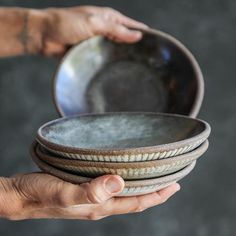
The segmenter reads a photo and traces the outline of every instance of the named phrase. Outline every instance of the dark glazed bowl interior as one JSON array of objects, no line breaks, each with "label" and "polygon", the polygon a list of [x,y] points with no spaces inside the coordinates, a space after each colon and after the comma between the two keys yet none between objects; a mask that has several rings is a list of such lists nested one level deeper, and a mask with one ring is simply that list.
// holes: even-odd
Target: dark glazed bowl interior
[{"label": "dark glazed bowl interior", "polygon": [[104,114],[100,114],[86,115],[60,119],[47,123],[40,128],[38,132],[38,138],[43,141],[55,145],[68,148],[77,148],[83,150],[120,150],[141,148],[145,148],[164,145],[171,145],[175,148],[178,146],[172,145],[178,142],[186,145],[208,137],[210,130],[209,125],[203,121],[182,116],[162,114],[152,113],[108,113]]},{"label": "dark glazed bowl interior", "polygon": [[190,52],[178,41],[172,37],[164,33],[158,31],[150,30],[151,31],[145,32],[141,41],[134,44],[120,44],[112,42],[100,36],[89,39],[71,49],[66,55],[59,66],[54,81],[54,100],[57,108],[61,116],[69,116],[84,113],[99,113],[123,111],[136,111],[153,112],[174,113],[196,117],[200,108],[203,96],[203,80],[201,71],[196,61]]}]

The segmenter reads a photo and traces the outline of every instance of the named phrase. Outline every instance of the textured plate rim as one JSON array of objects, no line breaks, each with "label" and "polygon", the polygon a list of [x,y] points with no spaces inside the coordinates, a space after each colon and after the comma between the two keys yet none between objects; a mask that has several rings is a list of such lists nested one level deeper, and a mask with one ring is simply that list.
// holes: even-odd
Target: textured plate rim
[{"label": "textured plate rim", "polygon": [[[131,154],[146,153],[161,152],[168,151],[174,149],[183,147],[194,143],[198,141],[207,139],[209,135],[211,130],[210,126],[207,122],[200,119],[193,118],[186,116],[175,114],[164,113],[142,112],[109,112],[105,113],[97,113],[77,115],[68,117],[60,118],[47,122],[38,129],[36,139],[37,141],[50,149],[57,151],[65,152],[75,154],[79,154],[112,155]],[[206,128],[202,132],[190,138],[170,143],[166,144],[162,144],[154,146],[139,147],[135,148],[111,149],[95,149],[72,147],[60,145],[47,140],[42,134],[42,130],[46,127],[52,125],[72,119],[83,117],[95,117],[112,116],[117,115],[115,116],[124,115],[135,116],[140,115],[144,115],[160,117],[173,117],[193,120],[201,123]]]},{"label": "textured plate rim", "polygon": [[105,162],[95,161],[73,160],[53,155],[55,154],[48,153],[48,154],[41,150],[42,146],[38,143],[35,143],[35,151],[37,156],[45,162],[49,164],[53,165],[53,161],[56,163],[69,166],[78,167],[88,167],[103,168],[107,168],[115,170],[120,169],[133,169],[153,167],[160,167],[165,165],[169,165],[173,163],[180,162],[186,159],[191,159],[192,161],[197,159],[201,157],[207,150],[209,146],[209,141],[207,140],[194,150],[177,156],[164,159],[147,161],[131,162]]},{"label": "textured plate rim", "polygon": [[[125,188],[137,187],[141,187],[158,184],[172,182],[176,180],[176,179],[180,179],[184,177],[190,173],[196,165],[196,161],[193,161],[192,163],[181,170],[172,174],[167,175],[162,177],[153,178],[144,180],[129,180],[125,181]],[[54,167],[53,167],[39,159],[35,152],[35,143],[32,144],[30,150],[31,156],[33,160],[41,170],[42,170],[57,177],[62,179],[61,175],[64,179],[65,180],[76,184],[80,184],[91,181],[93,178],[84,177],[84,176],[75,175],[59,170]]]}]

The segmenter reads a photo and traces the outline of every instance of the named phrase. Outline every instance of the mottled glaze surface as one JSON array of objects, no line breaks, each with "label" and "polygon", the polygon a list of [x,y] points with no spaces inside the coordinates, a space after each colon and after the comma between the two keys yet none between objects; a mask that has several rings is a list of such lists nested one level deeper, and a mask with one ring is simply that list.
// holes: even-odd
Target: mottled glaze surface
[{"label": "mottled glaze surface", "polygon": [[50,153],[44,148],[38,144],[35,148],[36,155],[43,161],[55,167],[66,171],[74,174],[86,176],[91,177],[97,177],[106,174],[116,174],[127,180],[130,179],[144,179],[162,176],[178,171],[182,169],[186,166],[190,164],[195,160],[202,156],[208,147],[208,141],[205,141],[201,146],[194,150],[190,152],[174,157],[162,160],[140,162],[120,163],[102,162],[88,161],[70,160],[59,157],[54,155]]},{"label": "mottled glaze surface", "polygon": [[[188,166],[177,172],[163,177],[155,178],[144,180],[135,180],[125,181],[125,187],[120,196],[132,196],[145,194],[157,191],[168,186],[169,185],[180,180],[190,173],[193,169],[195,167],[196,161],[193,162]],[[91,181],[92,179],[90,178],[77,175],[66,172],[56,168],[42,161],[35,153],[35,145],[32,145],[31,150],[31,155],[33,160],[41,170],[45,172],[53,175],[64,180],[75,184],[79,184]]]},{"label": "mottled glaze surface", "polygon": [[106,114],[97,114],[71,117],[58,119],[45,124],[38,130],[37,139],[45,146],[57,151],[87,154],[121,154],[147,152],[147,153],[169,151],[173,149],[184,148],[184,152],[189,151],[187,147],[196,143],[200,145],[199,140],[202,142],[209,136],[210,128],[206,122],[199,120],[177,115],[150,113],[108,113]]},{"label": "mottled glaze surface", "polygon": [[53,91],[55,104],[59,112],[62,116],[68,116],[83,113],[100,113],[118,111],[142,111],[172,113],[187,115],[194,117],[198,114],[203,97],[204,85],[201,71],[195,59],[189,51],[178,41],[169,35],[159,31],[150,30],[144,32],[142,40],[134,44],[124,44],[112,42],[100,36],[87,40],[70,50],[63,59],[55,75]]}]

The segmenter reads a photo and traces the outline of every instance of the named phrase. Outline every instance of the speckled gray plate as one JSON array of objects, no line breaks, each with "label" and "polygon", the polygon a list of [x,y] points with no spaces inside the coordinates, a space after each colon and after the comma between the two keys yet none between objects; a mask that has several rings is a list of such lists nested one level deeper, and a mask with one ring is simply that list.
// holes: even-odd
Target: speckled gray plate
[{"label": "speckled gray plate", "polygon": [[174,157],[166,159],[142,162],[119,163],[103,162],[84,161],[74,160],[70,160],[59,157],[50,153],[44,148],[37,144],[35,148],[36,154],[41,160],[55,167],[77,175],[80,175],[90,177],[97,177],[106,174],[115,174],[120,175],[123,179],[127,180],[132,179],[144,179],[158,177],[173,173],[182,169],[204,154],[208,147],[208,141],[205,141],[202,145],[190,152]]},{"label": "speckled gray plate", "polygon": [[53,90],[54,99],[57,109],[61,116],[68,116],[86,113],[99,113],[123,111],[138,111],[155,112],[174,113],[196,117],[200,108],[203,99],[204,87],[202,73],[196,60],[188,49],[175,38],[163,32],[151,29],[148,29],[143,32],[143,37],[139,42],[131,44],[120,43],[116,43],[100,36],[93,37],[72,48],[65,56],[59,65],[55,75]]},{"label": "speckled gray plate", "polygon": [[[166,187],[173,183],[178,182],[179,180],[183,178],[190,173],[193,169],[197,161],[193,161],[190,165],[175,173],[162,177],[144,180],[125,181],[125,187],[123,191],[120,195],[121,196],[132,196],[145,194],[157,191]],[[79,184],[91,181],[91,178],[81,176],[69,173],[58,169],[44,162],[35,154],[35,150],[34,149],[35,145],[32,145],[31,151],[31,155],[33,160],[38,166],[41,170],[45,172],[53,175],[64,180],[75,184]]]},{"label": "speckled gray plate", "polygon": [[207,139],[210,133],[210,127],[206,122],[184,116],[168,114],[148,113],[108,113],[104,114],[97,114],[83,115],[67,118],[58,119],[47,123],[40,127],[37,134],[37,141],[48,150],[63,157],[85,160],[112,162],[126,162],[143,161],[161,159],[179,155],[191,151],[197,147]]}]

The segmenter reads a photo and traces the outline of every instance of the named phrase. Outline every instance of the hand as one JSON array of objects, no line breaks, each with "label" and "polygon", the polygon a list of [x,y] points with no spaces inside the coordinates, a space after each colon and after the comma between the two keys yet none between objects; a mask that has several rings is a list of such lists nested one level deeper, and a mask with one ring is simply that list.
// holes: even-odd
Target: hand
[{"label": "hand", "polygon": [[142,35],[140,31],[127,29],[129,28],[144,29],[148,27],[144,24],[123,15],[119,12],[113,9],[106,7],[82,6],[83,7],[63,8],[52,8],[44,10],[46,18],[46,26],[43,37],[43,54],[50,55],[59,54],[64,53],[67,47],[78,43],[95,35],[102,35],[108,37],[108,38],[117,42],[133,43],[141,39]]},{"label": "hand", "polygon": [[113,175],[108,175],[96,178],[89,183],[79,185],[75,185],[61,180],[53,176],[42,173],[32,173],[19,175],[12,178],[0,178],[0,212],[1,216],[14,220],[19,220],[37,218],[52,218],[75,219],[82,219],[97,220],[108,216],[120,214],[139,212],[159,204],[163,203],[176,192],[180,189],[179,184],[174,184],[158,192],[136,197],[114,197],[121,192],[124,186],[124,182],[121,177]]}]

